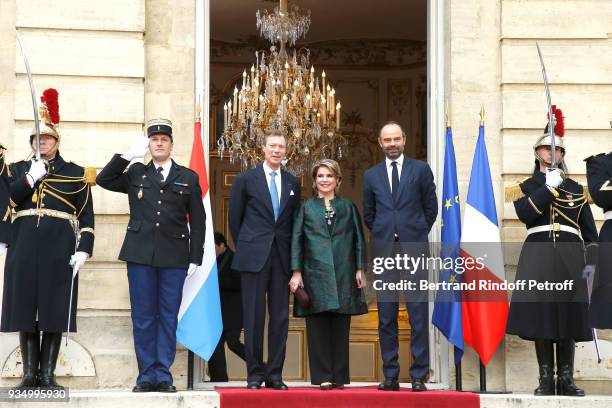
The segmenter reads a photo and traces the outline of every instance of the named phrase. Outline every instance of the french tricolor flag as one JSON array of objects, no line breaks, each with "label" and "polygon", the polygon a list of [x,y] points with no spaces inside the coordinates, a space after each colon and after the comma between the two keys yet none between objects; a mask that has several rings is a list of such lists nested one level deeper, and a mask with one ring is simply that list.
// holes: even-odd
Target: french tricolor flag
[{"label": "french tricolor flag", "polygon": [[[481,265],[464,271],[463,282],[475,282],[477,290],[463,292],[462,312],[464,341],[477,352],[483,364],[487,365],[504,336],[508,312],[508,300],[506,291],[478,290],[480,281],[502,283],[505,278],[504,265],[494,193],[484,135],[484,126],[481,124],[473,161],[461,237],[461,254],[463,258],[472,258],[473,265]],[[482,263],[476,263],[478,257]]]},{"label": "french tricolor flag", "polygon": [[177,341],[190,350],[205,360],[209,360],[219,341],[223,328],[220,301],[220,297],[214,240],[214,232],[207,173],[201,136],[201,123],[197,120],[194,127],[194,139],[189,167],[198,174],[206,217],[206,229],[203,260],[201,264],[193,274],[185,280],[181,304],[178,316]]}]

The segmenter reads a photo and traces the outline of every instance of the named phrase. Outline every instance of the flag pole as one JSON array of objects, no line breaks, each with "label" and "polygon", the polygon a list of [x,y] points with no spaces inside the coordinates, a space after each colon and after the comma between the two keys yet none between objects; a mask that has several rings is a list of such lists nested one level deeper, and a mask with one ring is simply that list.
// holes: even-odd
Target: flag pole
[{"label": "flag pole", "polygon": [[[456,377],[456,391],[463,391],[462,386],[462,365],[460,360],[458,363],[455,363]],[[457,352],[456,348],[455,347],[454,351],[455,355]]]},{"label": "flag pole", "polygon": [[188,350],[187,369],[187,390],[193,390],[194,384],[194,353],[190,350]]},{"label": "flag pole", "polygon": [[[460,361],[455,363],[456,388],[456,391],[462,391],[462,368],[461,359]],[[451,127],[451,117],[448,103],[448,99],[445,102],[445,120],[447,129]],[[453,352],[454,358],[458,352],[456,347],[453,347]],[[456,362],[457,360],[455,357],[454,359]]]},{"label": "flag pole", "polygon": [[480,373],[480,379],[479,390],[482,394],[487,392],[486,379],[486,368],[483,363],[481,359],[479,359]]}]

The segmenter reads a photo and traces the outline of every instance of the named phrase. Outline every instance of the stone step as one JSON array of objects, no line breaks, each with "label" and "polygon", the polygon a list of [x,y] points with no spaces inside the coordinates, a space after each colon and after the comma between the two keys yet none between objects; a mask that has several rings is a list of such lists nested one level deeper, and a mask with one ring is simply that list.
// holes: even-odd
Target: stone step
[{"label": "stone step", "polygon": [[[133,393],[128,390],[97,390],[93,391],[77,390],[69,393],[69,401],[64,403],[63,407],[94,408],[123,408],[127,406],[143,406],[149,408],[221,408],[219,394],[213,390],[181,391],[175,394],[148,393],[144,394]],[[485,394],[480,396],[480,408],[538,408],[544,406],[548,408],[609,408],[612,404],[612,396],[587,396],[583,398],[561,397],[554,396],[548,397],[537,397],[525,394]],[[19,401],[10,405],[15,408],[36,408],[42,406],[37,402],[31,402]],[[288,383],[289,386],[304,386],[304,383]],[[312,392],[321,392],[314,386]],[[375,385],[359,383],[358,386]],[[245,383],[236,383],[231,385],[243,385]],[[291,402],[289,398],[286,403],[290,406]]]}]

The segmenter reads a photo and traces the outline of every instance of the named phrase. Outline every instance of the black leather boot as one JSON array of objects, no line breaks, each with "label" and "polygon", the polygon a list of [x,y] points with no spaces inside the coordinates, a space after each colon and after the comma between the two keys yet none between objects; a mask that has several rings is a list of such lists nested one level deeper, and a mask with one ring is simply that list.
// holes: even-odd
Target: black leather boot
[{"label": "black leather boot", "polygon": [[14,389],[20,389],[36,387],[38,386],[38,370],[40,346],[40,337],[38,332],[19,332],[20,348],[22,357],[23,371],[23,376],[21,382]]},{"label": "black leather boot", "polygon": [[534,391],[534,396],[544,396],[555,395],[554,370],[554,352],[552,340],[548,339],[536,339],[534,340],[539,369],[539,386]]},{"label": "black leather boot", "polygon": [[556,346],[557,358],[557,380],[556,389],[557,395],[568,396],[574,396],[581,397],[585,396],[585,391],[575,386],[573,375],[574,367],[575,345],[575,341],[572,339],[563,339],[558,342]]},{"label": "black leather boot", "polygon": [[61,342],[62,333],[44,332],[42,338],[39,386],[42,388],[58,390],[62,390],[65,388],[55,382],[55,370]]}]

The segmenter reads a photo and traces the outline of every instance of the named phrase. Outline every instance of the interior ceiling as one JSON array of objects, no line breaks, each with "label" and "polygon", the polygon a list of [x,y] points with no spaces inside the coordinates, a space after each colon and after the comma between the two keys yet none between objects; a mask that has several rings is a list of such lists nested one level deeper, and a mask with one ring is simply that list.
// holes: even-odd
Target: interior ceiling
[{"label": "interior ceiling", "polygon": [[[402,39],[426,42],[427,34],[427,0],[289,0],[289,4],[296,4],[303,10],[311,9],[311,26],[305,38],[299,42],[311,43],[323,41],[351,39]],[[267,9],[272,11],[278,0],[211,0],[211,38],[217,40],[231,42],[243,42],[257,34],[256,19],[255,14],[258,9]]]}]

